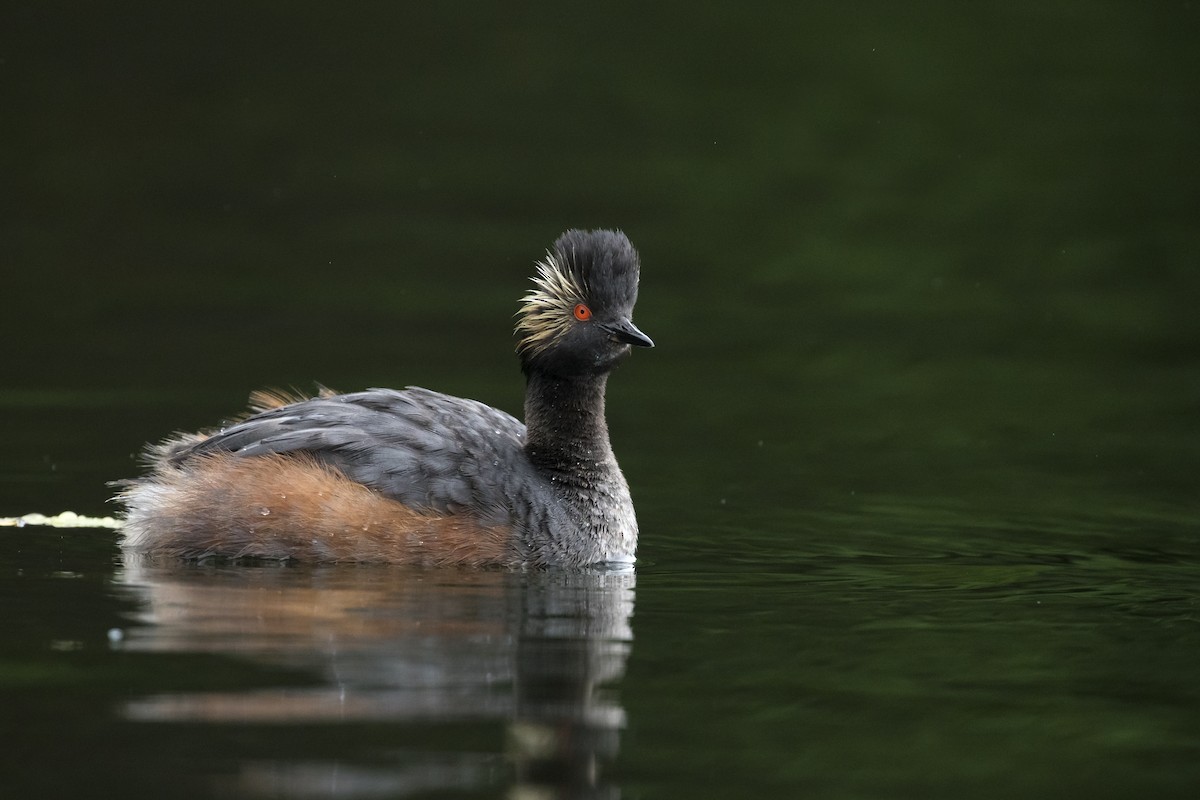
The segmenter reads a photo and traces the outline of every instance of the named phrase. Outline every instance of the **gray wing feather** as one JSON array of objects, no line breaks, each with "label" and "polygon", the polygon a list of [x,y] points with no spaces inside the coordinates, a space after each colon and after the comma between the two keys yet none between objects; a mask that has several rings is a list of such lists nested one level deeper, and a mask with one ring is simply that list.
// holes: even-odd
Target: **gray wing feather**
[{"label": "gray wing feather", "polygon": [[277,453],[306,453],[341,470],[349,477],[410,506],[450,513],[470,508],[500,510],[511,505],[505,489],[516,475],[532,469],[523,451],[525,426],[510,415],[483,404],[414,387],[405,390],[373,389],[357,393],[308,400],[257,414],[171,454],[173,462],[208,453],[229,452],[249,456]]}]

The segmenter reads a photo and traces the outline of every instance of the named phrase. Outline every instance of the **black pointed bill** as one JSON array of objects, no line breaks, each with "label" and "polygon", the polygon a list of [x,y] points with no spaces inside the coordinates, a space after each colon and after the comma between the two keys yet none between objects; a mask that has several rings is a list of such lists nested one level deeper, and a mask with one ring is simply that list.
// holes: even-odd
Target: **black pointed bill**
[{"label": "black pointed bill", "polygon": [[608,333],[613,340],[630,345],[642,347],[653,347],[655,343],[629,320],[621,320],[616,322],[600,325]]}]

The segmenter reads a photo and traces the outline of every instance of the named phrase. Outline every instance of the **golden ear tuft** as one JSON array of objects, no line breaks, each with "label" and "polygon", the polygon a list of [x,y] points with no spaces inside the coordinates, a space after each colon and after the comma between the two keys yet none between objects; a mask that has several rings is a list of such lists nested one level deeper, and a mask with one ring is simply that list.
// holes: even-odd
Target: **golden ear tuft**
[{"label": "golden ear tuft", "polygon": [[518,313],[516,332],[519,337],[517,351],[523,355],[538,353],[566,334],[574,319],[574,307],[586,302],[586,287],[561,259],[553,253],[548,252],[544,260],[537,262],[537,274],[532,278],[534,286],[524,297]]}]

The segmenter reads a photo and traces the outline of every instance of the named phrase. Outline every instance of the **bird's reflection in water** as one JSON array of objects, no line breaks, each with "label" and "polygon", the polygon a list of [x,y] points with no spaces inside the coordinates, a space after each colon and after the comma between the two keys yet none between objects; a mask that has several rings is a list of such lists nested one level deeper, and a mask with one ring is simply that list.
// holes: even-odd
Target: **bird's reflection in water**
[{"label": "bird's reflection in water", "polygon": [[[388,567],[321,567],[154,565],[130,559],[118,573],[118,584],[139,599],[146,624],[131,627],[121,647],[137,651],[217,654],[300,671],[315,678],[315,686],[156,694],[129,701],[120,712],[130,720],[221,727],[303,726],[316,743],[306,740],[305,757],[240,758],[225,790],[249,796],[343,797],[408,796],[438,791],[507,788],[510,796],[555,797],[618,797],[619,789],[604,778],[602,766],[615,757],[625,716],[616,692],[632,644],[633,572],[578,571],[529,573],[402,570]],[[349,758],[334,744],[348,725],[381,723],[394,726],[401,741],[448,741],[455,737],[438,728],[470,731],[465,738],[477,746],[405,746],[388,754]],[[319,758],[320,737],[329,737],[331,758]]]}]

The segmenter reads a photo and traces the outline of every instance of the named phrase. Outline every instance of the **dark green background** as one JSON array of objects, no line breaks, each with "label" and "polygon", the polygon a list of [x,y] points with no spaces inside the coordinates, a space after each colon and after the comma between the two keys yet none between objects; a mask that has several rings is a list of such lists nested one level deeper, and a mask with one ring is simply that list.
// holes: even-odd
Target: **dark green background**
[{"label": "dark green background", "polygon": [[[609,423],[643,523],[634,648],[619,692],[630,719],[618,768],[628,796],[744,796],[753,789],[824,796],[1189,796],[1200,781],[1197,477],[1200,473],[1200,225],[1198,13],[1193,3],[1006,2],[1002,3],[606,4],[40,4],[8,11],[0,38],[0,233],[3,449],[0,514],[106,511],[106,480],[133,475],[141,443],[238,412],[251,388],[420,384],[520,411],[521,388],[509,329],[532,262],[564,227],[622,227],[641,249],[644,268],[637,322],[659,345],[624,365],[611,383]],[[72,607],[107,596],[101,579],[88,600],[26,584],[47,536],[89,575],[111,570],[107,534],[2,533],[11,568],[0,576],[0,595],[26,599],[23,648],[48,639]]]}]

